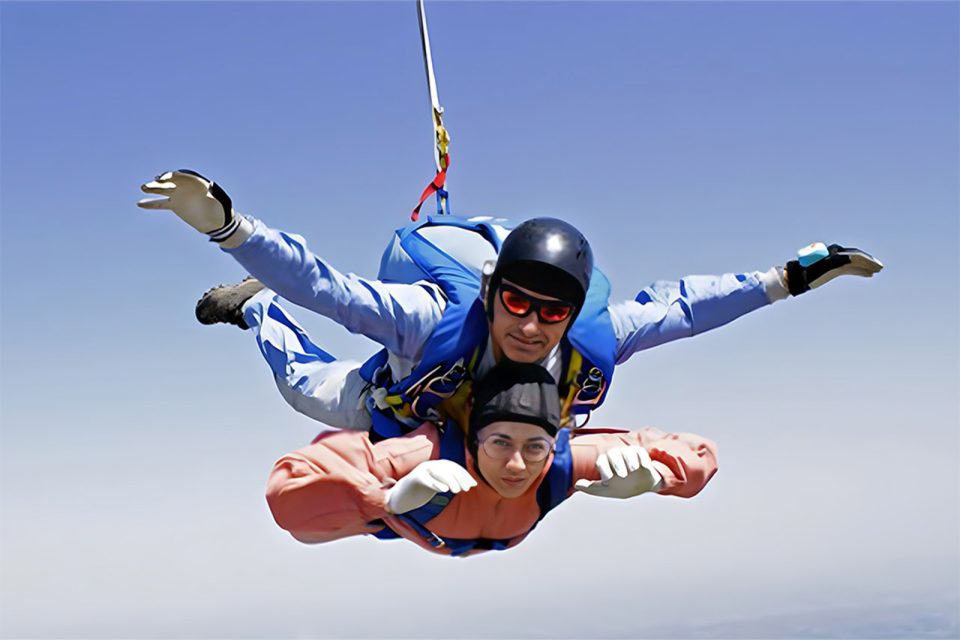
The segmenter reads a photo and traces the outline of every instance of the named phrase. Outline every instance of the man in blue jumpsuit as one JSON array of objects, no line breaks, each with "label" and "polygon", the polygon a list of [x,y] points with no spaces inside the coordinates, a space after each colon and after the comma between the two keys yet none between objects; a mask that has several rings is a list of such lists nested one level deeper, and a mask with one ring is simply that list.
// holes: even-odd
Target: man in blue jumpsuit
[{"label": "man in blue jumpsuit", "polygon": [[[285,399],[297,410],[335,428],[369,429],[372,415],[393,409],[395,418],[415,425],[424,415],[409,415],[411,398],[404,394],[406,413],[390,406],[389,387],[409,378],[430,354],[425,351],[452,305],[448,293],[435,283],[395,284],[344,275],[311,252],[302,238],[273,230],[258,220],[235,214],[229,197],[218,185],[191,171],[172,171],[141,187],[145,192],[166,197],[138,203],[146,209],[168,209],[216,243],[257,279],[207,293],[197,310],[202,322],[230,322],[252,330]],[[602,321],[602,331],[590,326],[587,334],[609,333],[609,343],[595,360],[609,360],[608,366],[593,367],[605,382],[594,406],[602,402],[613,368],[638,351],[715,328],[756,309],[819,286],[840,275],[872,276],[883,266],[866,253],[833,245],[812,259],[788,262],[785,268],[718,276],[690,276],[678,282],[659,282],[641,291],[634,300],[599,306],[590,319],[576,316],[591,305],[587,298],[593,262],[589,245],[578,231],[560,220],[536,219],[523,224],[507,236],[482,301],[488,321],[476,358],[470,363],[469,376],[480,378],[500,359],[540,363],[562,384],[568,365],[562,348],[575,322]],[[336,321],[350,331],[367,336],[385,347],[386,357],[372,376],[356,362],[339,361],[315,345],[277,300],[277,295]]]}]

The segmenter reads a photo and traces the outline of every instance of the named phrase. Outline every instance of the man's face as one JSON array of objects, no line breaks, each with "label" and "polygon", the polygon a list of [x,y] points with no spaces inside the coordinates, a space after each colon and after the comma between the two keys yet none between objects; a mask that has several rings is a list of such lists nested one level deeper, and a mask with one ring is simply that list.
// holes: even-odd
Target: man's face
[{"label": "man's face", "polygon": [[532,309],[521,317],[512,313],[503,304],[504,293],[525,296],[536,303],[563,302],[556,298],[541,295],[532,290],[521,287],[507,280],[503,280],[500,288],[494,296],[490,335],[495,360],[499,361],[504,357],[519,363],[534,363],[542,361],[559,342],[570,324],[572,313],[560,322],[550,323],[542,322],[540,315],[550,316],[558,309],[549,307],[539,311]]}]

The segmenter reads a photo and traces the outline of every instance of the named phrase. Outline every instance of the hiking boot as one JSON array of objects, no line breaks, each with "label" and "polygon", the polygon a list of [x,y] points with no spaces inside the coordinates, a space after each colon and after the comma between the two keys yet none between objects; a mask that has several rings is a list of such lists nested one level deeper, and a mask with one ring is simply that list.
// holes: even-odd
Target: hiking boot
[{"label": "hiking boot", "polygon": [[221,285],[208,290],[197,303],[196,310],[196,317],[200,323],[209,325],[219,323],[226,323],[235,325],[245,330],[250,328],[244,319],[242,307],[252,296],[264,289],[264,284],[252,277],[248,277],[239,283],[231,285]]}]

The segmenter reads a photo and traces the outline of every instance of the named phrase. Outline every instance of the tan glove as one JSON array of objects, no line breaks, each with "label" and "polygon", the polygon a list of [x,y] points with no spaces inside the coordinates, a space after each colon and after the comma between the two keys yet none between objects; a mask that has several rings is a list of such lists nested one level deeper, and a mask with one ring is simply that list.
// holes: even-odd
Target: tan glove
[{"label": "tan glove", "polygon": [[143,192],[166,197],[155,199],[143,199],[138,202],[138,206],[145,209],[166,209],[172,211],[185,222],[199,231],[208,235],[212,241],[237,246],[250,235],[249,222],[234,212],[230,197],[215,183],[196,172],[184,169],[160,174],[156,179],[141,186]]}]

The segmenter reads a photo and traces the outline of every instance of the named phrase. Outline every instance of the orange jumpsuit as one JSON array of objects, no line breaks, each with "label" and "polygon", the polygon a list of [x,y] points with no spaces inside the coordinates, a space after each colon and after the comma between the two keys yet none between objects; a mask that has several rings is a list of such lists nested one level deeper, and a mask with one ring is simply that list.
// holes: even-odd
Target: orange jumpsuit
[{"label": "orange jumpsuit", "polygon": [[[425,423],[408,435],[372,443],[366,433],[342,431],[323,433],[313,444],[282,457],[275,465],[268,482],[267,501],[277,524],[303,543],[325,542],[349,536],[374,533],[384,527],[375,520],[385,522],[393,531],[431,551],[450,554],[446,547],[435,548],[405,522],[386,510],[387,490],[421,462],[439,458],[439,434],[433,423]],[[693,498],[717,471],[716,444],[694,434],[668,434],[649,428],[634,432],[577,435],[570,440],[573,470],[572,486],[578,479],[599,480],[595,465],[598,455],[617,446],[639,445],[647,449],[655,466],[664,479],[659,494]],[[455,495],[445,509],[426,524],[429,531],[446,538],[510,540],[507,546],[517,545],[538,522],[540,511],[535,495],[553,460],[549,458],[541,475],[521,497],[505,499],[480,478],[468,450],[466,467],[479,484],[474,489]]]}]

